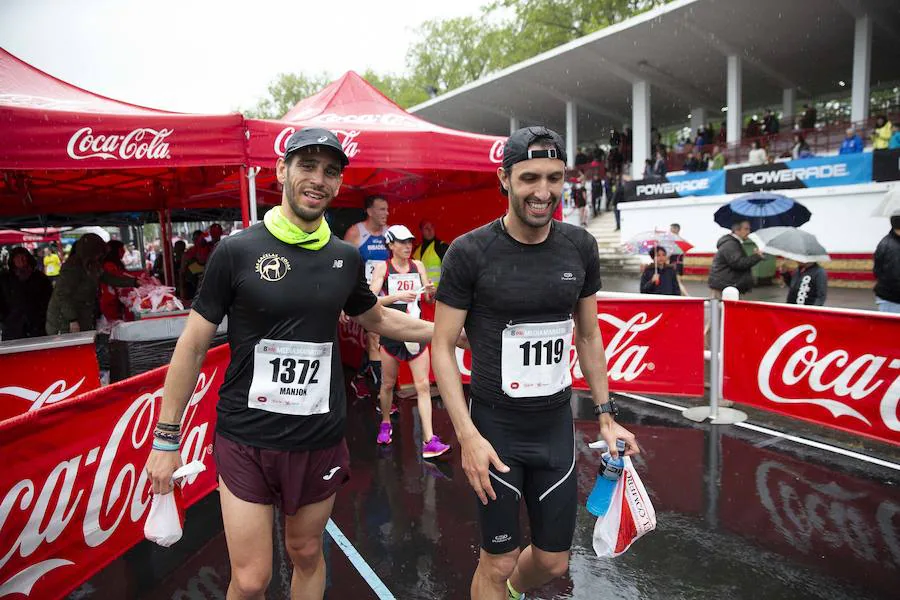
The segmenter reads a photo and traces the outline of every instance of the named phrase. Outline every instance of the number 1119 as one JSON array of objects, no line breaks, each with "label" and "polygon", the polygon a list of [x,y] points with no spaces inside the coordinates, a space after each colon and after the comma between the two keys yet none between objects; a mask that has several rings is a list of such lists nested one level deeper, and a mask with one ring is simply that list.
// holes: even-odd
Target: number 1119
[{"label": "number 1119", "polygon": [[561,363],[562,362],[564,345],[563,339],[559,338],[555,340],[529,342],[525,342],[519,346],[523,352],[523,366],[532,366],[531,358],[533,353],[533,364],[537,366]]}]

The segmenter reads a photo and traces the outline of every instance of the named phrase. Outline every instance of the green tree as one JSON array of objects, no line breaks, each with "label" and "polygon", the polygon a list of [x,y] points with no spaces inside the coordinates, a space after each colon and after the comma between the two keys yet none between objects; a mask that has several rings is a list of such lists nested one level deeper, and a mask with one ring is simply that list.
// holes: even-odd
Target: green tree
[{"label": "green tree", "polygon": [[380,74],[370,69],[363,73],[362,77],[390,99],[404,108],[418,104],[428,99],[428,90],[424,87],[419,87],[411,77],[403,75]]},{"label": "green tree", "polygon": [[324,72],[312,75],[288,73],[280,73],[268,87],[268,96],[260,100],[254,107],[240,110],[248,117],[255,118],[277,119],[281,117],[291,109],[297,102],[322,90],[332,80],[328,74]]}]

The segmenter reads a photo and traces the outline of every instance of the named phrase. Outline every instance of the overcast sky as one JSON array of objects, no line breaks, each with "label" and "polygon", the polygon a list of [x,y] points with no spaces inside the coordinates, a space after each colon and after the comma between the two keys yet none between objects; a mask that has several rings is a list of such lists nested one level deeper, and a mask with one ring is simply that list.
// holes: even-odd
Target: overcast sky
[{"label": "overcast sky", "polygon": [[328,73],[336,78],[347,70],[403,73],[406,52],[421,22],[432,18],[474,15],[487,0],[319,0],[243,0],[0,0],[0,47],[60,79],[113,98],[155,108],[189,112],[226,112],[252,105],[266,94],[267,85],[281,72]]}]

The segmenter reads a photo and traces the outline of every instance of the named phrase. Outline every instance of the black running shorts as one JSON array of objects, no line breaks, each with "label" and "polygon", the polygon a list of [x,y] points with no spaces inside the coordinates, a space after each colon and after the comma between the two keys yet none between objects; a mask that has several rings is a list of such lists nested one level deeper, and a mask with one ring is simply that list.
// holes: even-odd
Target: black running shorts
[{"label": "black running shorts", "polygon": [[547,410],[522,412],[470,401],[470,414],[479,433],[490,442],[510,471],[502,474],[491,468],[490,479],[497,498],[484,505],[478,500],[482,537],[482,548],[490,554],[504,554],[520,547],[519,507],[521,498],[525,500],[531,532],[531,544],[547,552],[562,552],[570,549],[575,529],[577,509],[577,481],[575,470],[574,434],[572,413],[568,403]]}]

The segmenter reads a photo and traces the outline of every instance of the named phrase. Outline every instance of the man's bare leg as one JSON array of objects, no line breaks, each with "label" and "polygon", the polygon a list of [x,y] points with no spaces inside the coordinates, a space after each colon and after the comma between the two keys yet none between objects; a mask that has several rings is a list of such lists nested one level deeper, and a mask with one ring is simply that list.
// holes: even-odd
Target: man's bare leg
[{"label": "man's bare leg", "polygon": [[474,575],[471,586],[471,594],[472,600],[507,600],[507,595],[506,581],[514,572],[520,551],[516,550],[505,554],[490,554],[482,549],[480,553],[479,563]]},{"label": "man's bare leg", "polygon": [[235,497],[219,477],[219,490],[226,540],[231,568],[231,579],[227,592],[227,600],[263,600],[271,577],[272,565],[272,546],[273,506],[250,503]]},{"label": "man's bare leg", "polygon": [[516,591],[522,593],[539,587],[558,577],[563,576],[568,571],[569,559],[569,551],[559,552],[547,552],[530,545],[521,552],[513,572],[509,579],[512,586]]},{"label": "man's bare leg", "polygon": [[331,514],[336,495],[317,503],[301,507],[294,515],[286,516],[285,525],[286,548],[294,567],[291,585],[291,600],[321,600],[324,594],[326,570],[322,546],[322,539],[326,524]]}]

